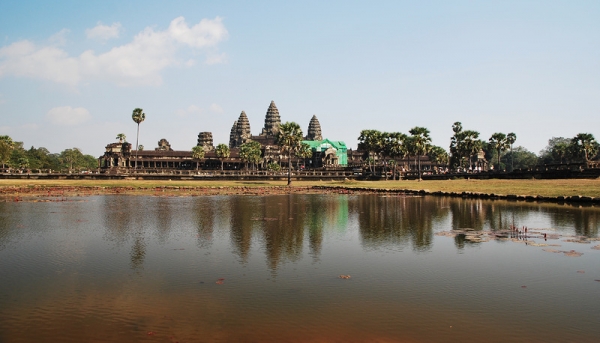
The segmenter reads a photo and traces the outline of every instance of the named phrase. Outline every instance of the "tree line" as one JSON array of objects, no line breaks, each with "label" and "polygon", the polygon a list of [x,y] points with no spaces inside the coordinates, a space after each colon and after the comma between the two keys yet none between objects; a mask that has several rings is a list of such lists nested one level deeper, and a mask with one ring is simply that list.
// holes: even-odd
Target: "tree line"
[{"label": "tree line", "polygon": [[0,136],[0,164],[3,170],[16,170],[25,171],[29,170],[52,171],[67,172],[76,171],[93,170],[97,168],[97,159],[93,156],[83,154],[80,149],[76,148],[65,149],[60,153],[51,153],[44,147],[25,149],[23,142],[14,141],[9,135]]},{"label": "tree line", "polygon": [[462,171],[477,170],[479,161],[483,160],[489,164],[490,169],[505,171],[529,168],[542,164],[587,163],[597,158],[600,146],[591,133],[580,133],[571,138],[554,137],[549,140],[548,146],[537,155],[521,146],[514,147],[517,137],[516,133],[493,133],[487,140],[481,139],[478,131],[464,129],[461,122],[455,122],[452,127],[453,132],[448,151],[442,147],[432,145],[428,129],[423,127],[415,127],[409,130],[408,134],[397,132],[383,132],[376,130],[362,130],[358,139],[358,149],[366,152],[366,164],[370,171],[374,174],[376,164],[385,172],[387,168],[395,168],[399,160],[413,159],[421,176],[420,158],[425,155],[434,164],[447,167],[449,171]]}]

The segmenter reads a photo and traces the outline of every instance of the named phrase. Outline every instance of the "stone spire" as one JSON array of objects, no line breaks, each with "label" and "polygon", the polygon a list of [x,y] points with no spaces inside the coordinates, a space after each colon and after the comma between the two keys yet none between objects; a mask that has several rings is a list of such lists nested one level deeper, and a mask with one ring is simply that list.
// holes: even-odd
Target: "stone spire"
[{"label": "stone spire", "polygon": [[275,101],[271,101],[270,105],[267,111],[265,119],[265,124],[261,134],[261,136],[274,136],[278,133],[281,122],[279,112],[274,102]]},{"label": "stone spire", "polygon": [[203,147],[203,150],[206,152],[214,149],[213,139],[212,132],[200,132],[198,136],[197,145]]},{"label": "stone spire", "polygon": [[235,148],[245,143],[249,140],[251,136],[250,125],[246,112],[242,111],[238,119],[234,124],[231,131],[230,138],[230,148]]},{"label": "stone spire", "polygon": [[318,141],[323,140],[320,123],[319,122],[315,114],[311,119],[309,124],[307,133],[306,140],[313,141]]},{"label": "stone spire", "polygon": [[236,140],[236,133],[238,121],[236,119],[236,122],[235,120],[231,129],[230,134],[229,147],[232,148],[234,147]]}]

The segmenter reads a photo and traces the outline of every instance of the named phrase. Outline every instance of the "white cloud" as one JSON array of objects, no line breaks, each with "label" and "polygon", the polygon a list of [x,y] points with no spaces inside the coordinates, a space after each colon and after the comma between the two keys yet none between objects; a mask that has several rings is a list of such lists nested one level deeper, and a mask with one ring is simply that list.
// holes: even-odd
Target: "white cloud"
[{"label": "white cloud", "polygon": [[191,105],[184,109],[179,109],[175,111],[176,115],[180,117],[186,117],[190,115],[196,114],[197,115],[201,114],[205,111],[203,109],[195,105]]},{"label": "white cloud", "polygon": [[[149,27],[136,35],[130,43],[112,48],[109,52],[98,54],[91,50],[84,51],[79,57],[72,57],[65,51],[54,46],[37,46],[32,42],[25,40],[0,48],[0,76],[11,75],[19,77],[39,78],[76,87],[82,80],[95,79],[107,80],[122,85],[157,85],[162,82],[161,71],[168,67],[178,65],[190,65],[177,55],[181,47],[189,47],[198,49],[210,47],[212,51],[217,43],[227,38],[228,33],[220,18],[206,19],[190,28],[182,16],[173,20],[167,30],[155,31]],[[224,54],[212,59],[216,63],[224,60]]]},{"label": "white cloud", "polygon": [[224,63],[227,61],[227,55],[224,53],[220,53],[222,54],[208,54],[207,59],[206,57],[205,63],[209,65]]},{"label": "white cloud", "polygon": [[46,118],[53,123],[57,125],[67,126],[71,126],[83,123],[89,120],[91,116],[88,110],[82,107],[74,108],[70,106],[64,106],[62,107],[55,107],[48,111]]},{"label": "white cloud", "polygon": [[212,105],[211,103],[210,109],[212,112],[219,113],[223,113],[224,111],[222,107],[215,103],[213,103]]},{"label": "white cloud", "polygon": [[67,42],[66,35],[71,31],[67,29],[62,29],[62,30],[55,34],[51,36],[48,40],[49,41],[51,45],[60,46],[65,46]]},{"label": "white cloud", "polygon": [[102,41],[106,41],[112,38],[118,38],[120,34],[121,28],[121,23],[114,23],[110,26],[104,25],[99,21],[94,28],[90,29],[86,29],[85,33],[88,39],[93,39]]}]

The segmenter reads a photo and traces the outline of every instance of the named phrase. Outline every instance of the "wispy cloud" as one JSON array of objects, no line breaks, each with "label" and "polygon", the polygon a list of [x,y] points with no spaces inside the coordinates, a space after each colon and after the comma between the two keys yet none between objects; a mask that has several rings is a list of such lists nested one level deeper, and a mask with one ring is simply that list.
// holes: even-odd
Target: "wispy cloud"
[{"label": "wispy cloud", "polygon": [[88,29],[87,28],[85,32],[88,39],[93,39],[105,42],[106,41],[113,38],[118,38],[120,34],[121,28],[121,23],[114,23],[110,26],[104,25],[99,21],[94,28]]},{"label": "wispy cloud", "polygon": [[[11,75],[18,77],[38,78],[72,86],[76,86],[84,80],[94,79],[111,81],[119,85],[158,85],[162,83],[161,72],[168,67],[178,65],[190,65],[177,55],[183,46],[195,49],[210,48],[214,50],[217,44],[228,37],[228,32],[222,22],[222,18],[204,19],[190,28],[183,17],[174,18],[166,30],[158,31],[148,27],[136,35],[130,43],[115,47],[105,53],[97,54],[90,49],[75,57],[70,56],[65,50],[53,45],[39,46],[28,40],[19,41],[4,47],[0,48],[0,76]],[[100,37],[108,37],[110,31],[103,28],[92,34],[90,30],[88,33]],[[225,54],[211,60],[215,63],[224,61]],[[62,32],[62,38],[69,31]]]},{"label": "wispy cloud", "polygon": [[73,108],[70,106],[64,106],[60,107],[56,107],[49,110],[46,116],[47,119],[54,124],[64,126],[72,126],[80,124],[85,122],[89,120],[91,116],[88,110],[82,107]]},{"label": "wispy cloud", "polygon": [[198,115],[203,113],[204,111],[203,109],[195,105],[191,105],[184,109],[179,109],[175,111],[176,115],[180,117],[186,117],[190,115]]},{"label": "wispy cloud", "polygon": [[219,105],[215,103],[214,103],[210,105],[210,111],[214,112],[215,113],[222,113],[224,112],[223,108]]}]

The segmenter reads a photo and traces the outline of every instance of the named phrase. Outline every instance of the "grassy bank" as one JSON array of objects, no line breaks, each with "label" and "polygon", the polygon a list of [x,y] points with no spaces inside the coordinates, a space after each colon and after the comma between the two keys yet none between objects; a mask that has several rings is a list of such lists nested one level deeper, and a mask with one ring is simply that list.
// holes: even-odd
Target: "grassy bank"
[{"label": "grassy bank", "polygon": [[[565,179],[561,180],[466,180],[416,181],[350,181],[340,182],[314,181],[297,181],[292,184],[297,187],[324,186],[341,186],[351,188],[381,188],[437,191],[452,192],[479,192],[483,193],[527,195],[535,196],[539,195],[551,197],[579,195],[593,197],[600,197],[600,180],[596,179],[591,180],[583,179]],[[285,181],[164,181],[140,180],[0,180],[0,187],[28,187],[37,185],[47,187],[92,187],[90,186],[113,188],[119,187],[124,188],[132,188],[137,190],[168,186],[175,187],[262,187],[266,188],[286,185]]]}]

